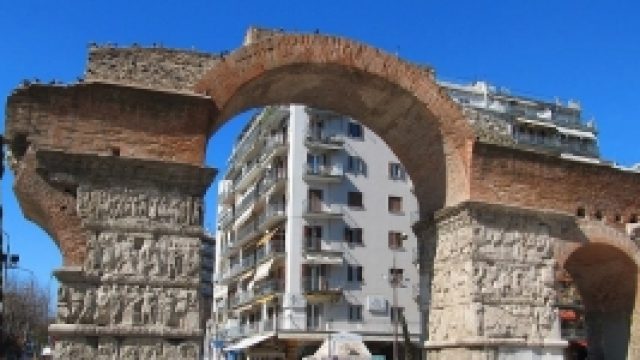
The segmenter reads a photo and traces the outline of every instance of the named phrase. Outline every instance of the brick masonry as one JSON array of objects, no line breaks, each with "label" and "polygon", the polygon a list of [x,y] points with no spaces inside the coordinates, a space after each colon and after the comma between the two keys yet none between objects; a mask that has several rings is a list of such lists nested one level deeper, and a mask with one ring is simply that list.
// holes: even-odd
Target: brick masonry
[{"label": "brick masonry", "polygon": [[[86,275],[87,256],[96,248],[78,201],[82,194],[62,166],[45,162],[47,152],[55,151],[72,158],[79,155],[94,157],[97,163],[108,164],[105,158],[136,159],[144,167],[154,163],[201,167],[208,138],[232,116],[245,109],[269,104],[299,102],[359,118],[388,143],[412,176],[424,223],[436,222],[435,214],[472,201],[515,209],[548,212],[588,223],[586,227],[574,227],[573,241],[540,235],[553,244],[552,261],[541,254],[541,273],[531,275],[544,285],[551,265],[571,267],[580,273],[588,261],[607,260],[594,257],[599,245],[612,250],[612,259],[627,259],[625,271],[635,272],[638,264],[638,247],[623,230],[640,212],[640,175],[605,166],[563,160],[556,154],[534,152],[516,148],[482,124],[487,121],[464,113],[434,81],[431,69],[409,63],[371,47],[344,38],[315,35],[252,32],[247,37],[245,46],[223,57],[187,51],[153,48],[91,48],[85,82],[67,86],[34,84],[16,89],[9,97],[7,107],[6,138],[10,144],[12,168],[16,175],[15,189],[25,215],[43,227],[53,237],[63,253],[65,266]],[[533,334],[536,339],[550,336],[549,315],[548,302],[526,312],[516,306],[502,308],[471,300],[463,305],[465,314],[512,309],[515,318],[525,313],[538,317],[535,328],[525,329],[517,324],[486,324],[482,331],[508,337],[517,334]],[[487,345],[497,349],[501,344],[448,341],[460,338],[458,331],[478,334],[478,328],[468,328],[434,308],[432,322],[442,329],[439,348],[430,348],[434,354],[461,353],[473,356],[469,348]],[[474,225],[491,229],[505,224],[471,214],[456,239],[473,244],[503,236],[499,232],[473,237]],[[460,251],[473,271],[497,272],[496,261],[481,262]],[[122,183],[103,190],[114,195],[116,208],[131,206]],[[105,351],[121,345],[134,356],[144,348],[143,344],[118,344],[104,338]],[[93,345],[74,340],[64,346],[64,351],[85,353]],[[450,282],[447,273],[433,268],[434,290]],[[446,249],[436,240],[433,252],[437,263],[447,265]],[[620,308],[628,308],[636,288],[618,293]],[[466,284],[481,292],[484,283],[470,274]],[[71,338],[83,334],[84,328],[64,329]],[[536,216],[523,215],[526,220],[513,220],[516,224],[535,223]],[[148,191],[163,198],[167,189],[160,187]],[[634,330],[630,343],[639,344],[640,332]],[[549,290],[541,286],[530,294],[547,294]],[[523,225],[519,232],[541,235]],[[121,181],[132,181],[130,173],[123,173]],[[184,348],[166,350],[192,352],[189,344]],[[109,226],[132,220],[125,216]],[[606,279],[620,269],[615,268],[603,275]],[[87,168],[87,173],[100,173],[100,168]],[[594,299],[594,309],[607,301]],[[575,218],[580,209],[584,210],[584,219]],[[87,180],[89,194],[94,180]],[[471,299],[473,291],[460,295]],[[514,255],[513,261],[524,260]],[[633,329],[640,323],[634,320]]]}]

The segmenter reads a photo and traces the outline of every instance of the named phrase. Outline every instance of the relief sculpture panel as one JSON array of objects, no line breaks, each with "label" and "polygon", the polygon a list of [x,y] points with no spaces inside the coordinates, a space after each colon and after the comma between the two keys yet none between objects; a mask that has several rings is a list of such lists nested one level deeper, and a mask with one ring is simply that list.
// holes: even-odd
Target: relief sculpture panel
[{"label": "relief sculpture panel", "polygon": [[87,221],[96,222],[153,223],[176,225],[192,225],[197,226],[202,224],[203,206],[202,198],[198,196],[191,196],[178,193],[163,193],[156,191],[144,191],[140,190],[114,187],[103,189],[98,189],[80,186],[78,190],[77,206],[79,216]]},{"label": "relief sculpture panel", "polygon": [[506,211],[497,207],[469,207],[440,220],[435,231],[436,251],[433,266],[433,282],[431,288],[431,303],[429,317],[429,340],[434,341],[453,341],[468,337],[543,339],[553,337],[554,326],[558,320],[555,308],[556,294],[554,286],[555,264],[553,257],[553,245],[559,224],[531,213],[521,213]]}]

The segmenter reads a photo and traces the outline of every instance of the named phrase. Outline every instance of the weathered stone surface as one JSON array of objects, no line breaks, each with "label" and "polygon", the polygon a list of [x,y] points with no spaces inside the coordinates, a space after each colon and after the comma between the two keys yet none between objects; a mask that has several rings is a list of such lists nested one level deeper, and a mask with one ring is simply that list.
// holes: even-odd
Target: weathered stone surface
[{"label": "weathered stone surface", "polygon": [[[256,31],[247,37],[247,45],[220,59],[203,54],[155,49],[93,49],[85,83],[68,86],[36,84],[18,89],[8,98],[6,138],[10,145],[16,192],[25,215],[49,232],[62,250],[65,266],[58,274],[61,284],[59,320],[51,329],[61,340],[56,344],[57,358],[111,358],[119,352],[121,358],[198,358],[200,329],[196,250],[202,238],[202,196],[214,173],[201,168],[206,143],[211,133],[240,111],[261,105],[298,102],[356,117],[384,139],[411,174],[423,218],[420,226],[423,240],[421,308],[425,310],[428,353],[439,359],[484,359],[513,353],[527,356],[548,350],[555,356],[565,343],[558,341],[553,282],[556,269],[564,266],[577,281],[596,320],[608,316],[600,310],[614,307],[618,312],[610,319],[632,318],[628,354],[636,354],[640,342],[637,276],[639,256],[636,231],[625,232],[625,224],[633,223],[640,211],[640,175],[609,166],[567,161],[556,154],[517,150],[504,136],[509,129],[498,119],[463,112],[434,81],[433,71],[344,38]],[[601,327],[595,326],[589,343],[615,341]],[[616,279],[625,279],[620,289],[611,286]],[[626,345],[615,344],[617,353]],[[572,216],[584,212],[584,220]],[[612,297],[595,296],[603,291]]]},{"label": "weathered stone surface", "polygon": [[192,92],[192,88],[205,72],[217,63],[221,57],[216,55],[186,50],[179,50],[159,47],[147,48],[135,46],[131,47],[114,47],[106,45],[104,46],[92,46],[89,50],[89,58],[85,75],[85,81],[110,82],[169,91]]}]

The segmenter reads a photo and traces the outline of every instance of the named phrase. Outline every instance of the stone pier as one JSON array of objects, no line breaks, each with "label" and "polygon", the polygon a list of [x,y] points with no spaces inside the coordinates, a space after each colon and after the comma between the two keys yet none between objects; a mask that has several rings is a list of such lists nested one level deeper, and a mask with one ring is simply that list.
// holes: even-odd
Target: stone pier
[{"label": "stone pier", "polygon": [[54,273],[60,282],[56,323],[50,326],[50,334],[57,339],[55,353],[57,359],[195,359],[199,357],[203,331],[201,327],[200,264],[203,213],[202,196],[215,175],[215,170],[179,164],[171,164],[112,156],[76,155],[53,151],[41,151],[36,154],[39,170],[53,186],[60,186],[77,198],[77,212],[87,236],[85,263],[80,266],[65,266]]}]

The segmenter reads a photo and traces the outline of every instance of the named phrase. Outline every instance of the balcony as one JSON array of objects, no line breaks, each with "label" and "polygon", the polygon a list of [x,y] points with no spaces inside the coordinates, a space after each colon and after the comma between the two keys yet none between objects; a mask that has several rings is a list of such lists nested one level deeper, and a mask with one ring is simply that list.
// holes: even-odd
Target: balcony
[{"label": "balcony", "polygon": [[235,246],[236,247],[243,245],[248,242],[252,240],[259,235],[258,223],[257,219],[246,222],[243,226],[239,227],[236,233],[237,240],[238,240]]},{"label": "balcony", "polygon": [[256,251],[256,263],[260,263],[274,257],[285,254],[285,240],[272,240],[268,242],[263,246],[259,247]]},{"label": "balcony", "polygon": [[341,241],[323,241],[319,239],[306,239],[304,244],[309,244],[303,248],[303,263],[307,264],[343,265],[343,261],[344,243]]},{"label": "balcony", "polygon": [[237,181],[234,184],[234,191],[242,191],[244,190],[255,181],[262,171],[263,169],[258,159],[255,160],[245,165],[242,169],[241,174]]},{"label": "balcony", "polygon": [[256,335],[272,332],[277,328],[282,328],[283,316],[280,312],[277,316],[252,322],[248,322],[238,325],[222,325],[219,329],[221,337],[227,341],[231,341],[236,339],[245,338]]},{"label": "balcony", "polygon": [[309,131],[305,139],[305,144],[309,149],[317,151],[326,151],[341,150],[344,146],[344,135],[336,133],[332,134],[326,134],[322,132],[316,131]]},{"label": "balcony", "polygon": [[271,169],[259,185],[259,196],[268,195],[275,193],[281,189],[284,189],[284,185],[286,182],[286,169]]},{"label": "balcony", "polygon": [[254,290],[255,300],[260,299],[284,292],[284,279],[270,279],[261,282],[261,283],[255,285]]},{"label": "balcony", "polygon": [[258,190],[256,185],[251,190],[246,193],[239,202],[236,207],[236,214],[237,214],[235,223],[234,223],[237,228],[240,225],[250,217],[252,208],[255,204],[258,197]]},{"label": "balcony", "polygon": [[261,161],[263,164],[270,163],[273,158],[285,154],[288,146],[288,143],[285,134],[277,134],[279,135],[269,136],[265,138],[265,146],[262,152]]},{"label": "balcony", "polygon": [[234,193],[233,188],[233,184],[231,180],[221,180],[220,184],[221,183],[218,194],[218,203],[221,204],[225,204],[229,205],[233,203],[233,195]]},{"label": "balcony", "polygon": [[341,164],[335,164],[333,165],[307,165],[305,173],[303,176],[304,180],[310,182],[338,183],[341,182],[344,174],[343,168]]},{"label": "balcony", "polygon": [[232,209],[227,209],[219,213],[219,218],[218,223],[220,227],[220,229],[226,229],[232,224],[235,219],[234,213]]},{"label": "balcony", "polygon": [[342,217],[343,213],[342,205],[338,204],[327,204],[321,201],[314,201],[304,200],[303,207],[303,217],[306,219],[323,219],[327,220],[334,219],[338,219]]},{"label": "balcony", "polygon": [[341,296],[343,291],[342,287],[335,284],[330,283],[329,279],[325,277],[317,276],[303,276],[303,292],[305,296],[316,299],[321,300],[335,299]]},{"label": "balcony", "polygon": [[262,232],[267,230],[271,228],[275,225],[284,220],[285,220],[286,216],[285,204],[281,203],[268,203],[262,213],[258,215],[257,222],[258,231]]}]

